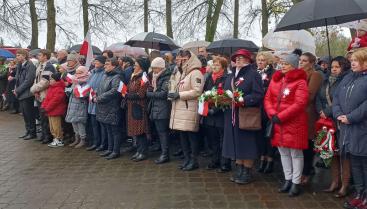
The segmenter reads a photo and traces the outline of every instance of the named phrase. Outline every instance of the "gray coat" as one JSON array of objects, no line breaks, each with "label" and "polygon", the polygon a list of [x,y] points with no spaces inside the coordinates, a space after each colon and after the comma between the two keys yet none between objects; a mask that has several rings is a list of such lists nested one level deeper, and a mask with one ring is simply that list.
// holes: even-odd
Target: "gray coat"
[{"label": "gray coat", "polygon": [[31,97],[33,97],[33,94],[31,94],[30,89],[32,86],[34,82],[36,74],[36,68],[32,62],[28,60],[24,65],[20,64],[19,63],[17,67],[16,80],[15,91],[17,95],[18,100],[22,100]]},{"label": "gray coat", "polygon": [[167,69],[157,78],[157,87],[156,91],[148,91],[147,94],[147,98],[150,99],[148,107],[149,118],[152,120],[161,119],[168,119],[170,118],[171,106],[171,102],[167,100],[168,88],[168,84],[170,79],[171,73],[171,71]]},{"label": "gray coat", "polygon": [[[75,97],[74,93],[72,92],[70,97],[66,116],[65,121],[71,123],[87,123],[88,114],[87,109],[88,111],[88,97],[79,98]],[[75,84],[72,85],[73,88],[71,89],[74,89]]]},{"label": "gray coat", "polygon": [[343,151],[348,152],[353,155],[360,156],[367,156],[367,86],[367,72],[352,72],[345,76],[339,85],[334,95],[333,106],[333,114],[335,118],[345,114],[350,124],[340,124],[340,135],[339,148]]},{"label": "gray coat", "polygon": [[119,124],[121,117],[121,113],[119,113],[120,109],[121,95],[118,91],[120,80],[118,72],[115,70],[110,72],[106,72],[103,76],[100,84],[97,91],[96,117],[98,121],[106,124],[115,125]]}]

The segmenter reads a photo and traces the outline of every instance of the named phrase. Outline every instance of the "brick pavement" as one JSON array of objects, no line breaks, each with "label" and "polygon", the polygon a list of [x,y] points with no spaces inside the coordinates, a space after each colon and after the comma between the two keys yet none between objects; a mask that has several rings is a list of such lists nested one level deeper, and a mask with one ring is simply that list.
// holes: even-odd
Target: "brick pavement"
[{"label": "brick pavement", "polygon": [[108,161],[100,157],[94,152],[88,152],[84,150],[77,150],[67,147],[59,149],[53,149],[34,141],[26,141],[16,138],[24,132],[23,123],[21,116],[0,112],[0,208],[24,208],[28,209],[39,208],[52,209],[56,208],[65,209],[92,209],[96,208],[105,209],[166,209],[187,208],[204,209],[208,208],[275,209],[286,208],[290,209],[315,208],[340,209],[343,201],[335,199],[331,194],[316,193],[326,182],[327,171],[322,171],[314,177],[313,182],[322,182],[322,186],[311,185],[302,196],[290,199],[284,194],[278,194],[277,189],[281,176],[280,172],[270,175],[262,175],[256,174],[256,182],[243,186],[236,185],[229,181],[229,174],[221,174],[203,169],[191,172],[182,172],[177,169],[178,159],[168,164],[156,166],[153,162],[153,157],[146,161],[138,163],[130,162],[128,154],[117,160]]}]

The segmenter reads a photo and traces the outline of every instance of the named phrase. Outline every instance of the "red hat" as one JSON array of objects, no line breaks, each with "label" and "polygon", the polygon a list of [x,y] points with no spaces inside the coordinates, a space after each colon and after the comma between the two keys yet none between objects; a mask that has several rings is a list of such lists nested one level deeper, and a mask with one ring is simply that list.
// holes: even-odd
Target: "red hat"
[{"label": "red hat", "polygon": [[251,55],[252,55],[250,51],[244,49],[240,49],[238,50],[232,55],[231,59],[234,63],[236,61],[236,57],[239,56],[244,56],[244,57],[249,59],[250,61],[251,62],[252,62],[252,58]]}]

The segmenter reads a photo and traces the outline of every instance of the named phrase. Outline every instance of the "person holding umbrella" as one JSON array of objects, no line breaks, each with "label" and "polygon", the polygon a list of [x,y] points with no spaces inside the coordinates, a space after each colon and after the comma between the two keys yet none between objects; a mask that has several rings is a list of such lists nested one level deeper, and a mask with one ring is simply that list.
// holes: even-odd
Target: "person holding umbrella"
[{"label": "person holding umbrella", "polygon": [[273,77],[265,97],[264,103],[265,109],[274,126],[273,127],[272,145],[278,148],[281,158],[282,165],[285,178],[285,182],[278,191],[281,193],[288,193],[290,197],[297,196],[300,192],[299,186],[301,182],[302,171],[304,163],[302,150],[307,149],[308,147],[308,128],[306,108],[309,95],[307,84],[307,76],[304,70],[297,69],[299,57],[293,53],[282,57],[281,62],[282,69],[274,73]]},{"label": "person holding umbrella", "polygon": [[[245,184],[250,183],[253,179],[251,173],[254,161],[258,155],[257,151],[256,132],[257,131],[243,130],[239,128],[239,107],[236,105],[229,109],[226,109],[224,113],[224,130],[223,149],[222,153],[223,157],[235,160],[237,166],[234,175],[229,179],[238,184]],[[252,67],[252,53],[244,49],[240,49],[232,55],[231,60],[235,63],[235,67],[227,78],[223,87],[224,92],[227,90],[232,91],[237,89],[243,93],[244,97],[243,107],[260,107],[263,99],[264,93],[263,86],[260,74]]]}]

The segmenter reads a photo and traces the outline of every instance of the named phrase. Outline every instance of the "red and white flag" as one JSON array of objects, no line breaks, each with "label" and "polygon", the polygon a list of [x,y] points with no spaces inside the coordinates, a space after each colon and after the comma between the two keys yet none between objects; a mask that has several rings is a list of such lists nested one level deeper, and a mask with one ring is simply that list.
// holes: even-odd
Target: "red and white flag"
[{"label": "red and white flag", "polygon": [[70,84],[72,84],[74,79],[75,79],[74,75],[72,75],[69,73],[68,72],[65,78],[66,81]]},{"label": "red and white flag", "polygon": [[141,82],[141,86],[142,86],[148,82],[149,82],[149,80],[145,71],[142,76]]},{"label": "red and white flag", "polygon": [[117,91],[121,93],[121,94],[124,98],[127,93],[127,89],[128,89],[126,85],[121,81],[120,80],[119,86]]},{"label": "red and white flag", "polygon": [[84,55],[86,59],[86,62],[85,66],[89,69],[90,66],[93,60],[93,50],[91,42],[91,36],[89,32],[89,30],[86,35],[82,45],[80,49],[80,55]]},{"label": "red and white flag", "polygon": [[199,104],[198,109],[198,113],[203,116],[207,116],[208,115],[209,107],[209,103],[206,101],[199,101],[198,106]]},{"label": "red and white flag", "polygon": [[90,87],[89,97],[89,101],[92,102],[93,98],[96,96],[96,92],[91,88]]},{"label": "red and white flag", "polygon": [[74,95],[78,98],[88,97],[90,92],[91,87],[88,84],[82,87],[78,84],[74,87],[73,93],[74,91]]}]

